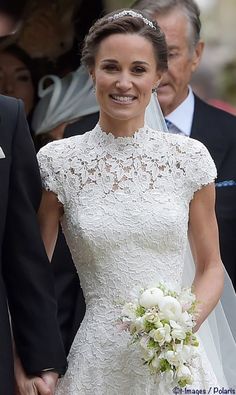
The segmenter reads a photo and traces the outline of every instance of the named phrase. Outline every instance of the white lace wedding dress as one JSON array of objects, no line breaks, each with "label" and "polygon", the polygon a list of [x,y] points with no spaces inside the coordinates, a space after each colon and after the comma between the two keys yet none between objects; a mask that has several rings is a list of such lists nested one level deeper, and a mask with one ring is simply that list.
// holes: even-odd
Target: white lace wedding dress
[{"label": "white lace wedding dress", "polygon": [[[214,164],[206,148],[199,142],[190,138],[155,131],[147,127],[138,130],[133,137],[123,137],[115,138],[111,133],[107,134],[97,125],[93,130],[81,136],[77,136],[48,144],[38,154],[44,188],[56,193],[60,202],[64,204],[64,215],[62,221],[63,230],[77,268],[86,301],[86,315],[76,336],[69,355],[69,366],[65,375],[59,382],[56,395],[123,395],[172,394],[172,387],[161,389],[142,362],[136,345],[128,346],[129,337],[128,333],[120,331],[116,322],[120,315],[122,302],[129,298],[130,291],[134,288],[152,284],[161,280],[170,288],[178,290],[181,286],[184,256],[187,240],[189,205],[195,191],[214,180],[216,173]],[[218,383],[204,349],[200,347],[198,357],[193,368],[194,378],[193,388],[200,390],[216,387]]]}]

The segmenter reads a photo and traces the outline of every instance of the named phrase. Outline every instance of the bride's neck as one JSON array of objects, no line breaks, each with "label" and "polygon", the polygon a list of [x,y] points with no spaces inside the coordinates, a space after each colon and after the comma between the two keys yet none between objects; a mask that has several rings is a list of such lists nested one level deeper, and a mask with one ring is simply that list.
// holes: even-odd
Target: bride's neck
[{"label": "bride's neck", "polygon": [[110,120],[105,120],[104,118],[100,117],[99,122],[99,124],[102,130],[107,133],[111,133],[116,137],[131,137],[136,131],[144,126],[144,121],[143,119],[135,120],[118,120],[114,119]]}]

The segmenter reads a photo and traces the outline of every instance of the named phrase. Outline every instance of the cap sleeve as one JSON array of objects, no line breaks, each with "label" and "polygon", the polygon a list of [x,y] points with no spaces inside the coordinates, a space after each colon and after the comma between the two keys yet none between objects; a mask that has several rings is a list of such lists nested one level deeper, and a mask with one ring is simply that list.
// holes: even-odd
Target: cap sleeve
[{"label": "cap sleeve", "polygon": [[207,148],[200,142],[191,138],[192,142],[191,152],[191,156],[190,160],[191,162],[189,167],[190,173],[189,175],[193,193],[200,189],[204,186],[210,183],[214,182],[217,176],[217,172],[215,164]]},{"label": "cap sleeve", "polygon": [[60,141],[56,141],[48,144],[42,148],[40,150],[37,155],[42,182],[43,188],[49,191],[54,192],[57,196],[59,201],[64,205],[64,190],[62,180],[63,180],[62,171],[63,173],[62,158],[63,146]]}]

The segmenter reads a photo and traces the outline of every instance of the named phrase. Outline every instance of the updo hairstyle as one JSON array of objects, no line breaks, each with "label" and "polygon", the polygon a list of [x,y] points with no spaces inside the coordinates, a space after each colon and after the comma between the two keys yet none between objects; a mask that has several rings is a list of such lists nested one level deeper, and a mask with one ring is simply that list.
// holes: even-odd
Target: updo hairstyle
[{"label": "updo hairstyle", "polygon": [[128,15],[122,15],[116,18],[117,15],[125,11],[129,12],[131,10],[119,10],[108,14],[102,18],[98,19],[90,29],[84,41],[84,45],[82,51],[81,62],[91,71],[95,64],[95,59],[101,43],[104,39],[114,34],[136,34],[148,40],[152,44],[156,60],[158,70],[163,71],[167,70],[167,47],[165,37],[156,21],[150,21],[150,26],[147,22],[149,21],[144,13],[138,11],[139,17]]}]

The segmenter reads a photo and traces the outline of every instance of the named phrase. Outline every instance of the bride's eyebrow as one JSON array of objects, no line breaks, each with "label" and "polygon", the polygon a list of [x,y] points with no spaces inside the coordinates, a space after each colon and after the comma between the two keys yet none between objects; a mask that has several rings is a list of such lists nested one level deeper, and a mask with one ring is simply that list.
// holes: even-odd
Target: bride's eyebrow
[{"label": "bride's eyebrow", "polygon": [[138,61],[139,60],[132,62],[132,64],[139,65],[145,65],[147,66],[151,65],[147,62],[142,60]]},{"label": "bride's eyebrow", "polygon": [[118,63],[116,64],[120,63],[115,59],[104,59],[100,62],[103,63],[109,63],[107,62]]},{"label": "bride's eyebrow", "polygon": [[[149,63],[143,60],[136,60],[138,61],[133,61],[132,64],[137,65],[147,65],[148,67]],[[105,59],[100,62],[102,63],[114,63],[119,64],[119,62],[115,59]]]}]

